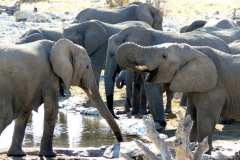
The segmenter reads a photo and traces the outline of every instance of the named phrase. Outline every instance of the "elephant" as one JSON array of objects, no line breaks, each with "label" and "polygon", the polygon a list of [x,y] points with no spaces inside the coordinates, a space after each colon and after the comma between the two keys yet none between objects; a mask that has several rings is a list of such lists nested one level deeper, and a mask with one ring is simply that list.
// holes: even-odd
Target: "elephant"
[{"label": "elephant", "polygon": [[205,28],[201,28],[196,31],[198,31],[205,32],[213,35],[220,38],[226,42],[227,44],[232,43],[232,42],[240,39],[240,27],[236,27],[227,29],[220,29],[216,27],[203,27]]},{"label": "elephant", "polygon": [[201,142],[204,138],[208,136],[208,141],[210,149],[209,153],[211,152],[212,144],[212,136],[216,124],[220,117],[220,116],[232,118],[239,118],[240,112],[239,104],[240,102],[239,98],[240,90],[238,87],[240,86],[240,55],[232,55],[210,47],[204,46],[193,46],[183,43],[168,43],[147,47],[138,45],[134,43],[125,43],[119,47],[116,56],[117,63],[126,68],[133,71],[149,73],[147,79],[148,82],[157,84],[164,83],[169,83],[171,91],[182,92],[188,94],[188,101],[189,105],[186,112],[191,115],[193,121],[193,125],[190,136],[190,140]]},{"label": "elephant", "polygon": [[[144,22],[136,21],[132,21],[124,22],[116,24],[110,24],[106,23],[96,20],[92,20],[77,24],[73,24],[70,26],[64,29],[63,34],[65,38],[69,39],[77,44],[82,45],[87,51],[91,60],[96,79],[99,85],[99,81],[102,69],[104,69],[106,61],[106,55],[108,44],[108,38],[114,34],[119,32],[122,30],[132,26],[140,26],[148,28],[152,27],[151,26]],[[113,112],[113,108],[108,105],[109,109],[113,115],[117,118]]]},{"label": "elephant", "polygon": [[208,21],[204,20],[198,20],[194,21],[189,25],[185,26],[180,29],[180,33],[189,32],[202,28],[209,28],[207,27],[213,28],[224,29],[228,29],[232,28],[237,27],[237,25],[233,20],[227,19],[213,20],[213,19]]},{"label": "elephant", "polygon": [[190,25],[187,25],[183,27],[180,29],[180,33],[190,32],[195,30],[199,28],[201,28],[208,22],[205,20],[197,20],[193,21]]},{"label": "elephant", "polygon": [[160,30],[162,30],[163,13],[161,11],[149,4],[143,3],[137,3],[129,5],[125,8],[110,10],[106,10],[90,8],[85,9],[79,13],[76,17],[74,22],[77,23],[81,23],[89,20],[93,20],[93,19],[108,23],[113,24],[119,23],[127,21],[142,21],[147,23],[153,27],[154,28]]},{"label": "elephant", "polygon": [[[106,86],[105,90],[107,102],[108,106],[113,106],[113,98],[115,78],[116,74],[120,71],[121,67],[117,64],[115,56],[117,48],[124,42],[134,42],[138,44],[147,46],[165,43],[174,42],[187,43],[191,45],[199,46],[210,46],[228,53],[230,53],[230,50],[227,44],[221,39],[212,35],[202,32],[175,33],[169,32],[164,32],[156,30],[150,28],[136,27],[130,27],[116,34],[109,38],[107,55],[106,62],[106,68],[104,74],[104,79]],[[162,95],[163,89],[160,85],[145,83],[145,90],[147,98],[149,105],[150,111],[156,124],[162,123],[164,126],[165,122]],[[166,108],[171,108],[171,98],[173,93],[169,89],[165,89],[167,90],[167,103]]]},{"label": "elephant", "polygon": [[78,24],[74,24],[64,29],[63,33],[64,37],[84,47],[87,51],[91,60],[93,68],[98,83],[102,69],[104,69],[105,61],[106,57],[106,53],[108,42],[108,38],[114,34],[120,32],[120,31],[129,27],[136,26],[140,26],[148,28],[150,28],[150,26],[144,22],[134,21],[130,21],[116,24],[112,24],[106,23],[96,20],[91,20]]},{"label": "elephant", "polygon": [[234,41],[228,45],[230,49],[232,54],[240,54],[240,40],[235,40],[237,41]]},{"label": "elephant", "polygon": [[56,41],[62,38],[63,38],[63,36],[61,32],[52,30],[47,30],[43,29],[39,28],[41,29],[33,29],[28,31],[22,35],[16,43],[17,44],[22,44],[32,42],[39,40],[45,39],[53,41]]},{"label": "elephant", "polygon": [[53,150],[52,145],[53,132],[58,112],[58,96],[61,82],[69,89],[70,85],[80,86],[92,100],[95,104],[102,116],[105,118],[115,134],[118,141],[122,141],[122,137],[121,132],[116,122],[101,98],[94,75],[89,57],[84,48],[75,44],[67,39],[61,39],[56,42],[45,40],[41,40],[25,44],[14,45],[0,45],[0,52],[1,77],[0,84],[1,95],[0,112],[0,133],[15,119],[15,123],[14,132],[11,146],[8,152],[8,156],[22,156],[26,155],[22,149],[22,145],[25,129],[32,110],[37,111],[39,106],[44,102],[44,127],[43,136],[41,142],[39,155],[42,156],[52,157],[56,155]]},{"label": "elephant", "polygon": [[133,72],[126,70],[122,70],[118,75],[116,78],[116,84],[117,88],[121,89],[124,85],[129,84],[127,85],[131,87],[126,87],[127,98],[125,104],[125,109],[126,110],[117,112],[117,114],[124,114],[130,112],[130,108],[132,107],[131,114],[134,115],[142,115],[147,114],[146,103],[146,97],[144,87],[144,81],[145,77],[144,75],[137,72]]}]

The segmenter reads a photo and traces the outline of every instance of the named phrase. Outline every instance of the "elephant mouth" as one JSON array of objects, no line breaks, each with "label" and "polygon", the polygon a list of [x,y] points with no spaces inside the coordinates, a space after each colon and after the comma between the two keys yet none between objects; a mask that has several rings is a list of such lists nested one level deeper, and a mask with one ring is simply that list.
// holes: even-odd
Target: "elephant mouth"
[{"label": "elephant mouth", "polygon": [[145,80],[148,82],[153,82],[157,74],[159,69],[157,68],[153,70],[148,73],[148,75],[147,75]]}]

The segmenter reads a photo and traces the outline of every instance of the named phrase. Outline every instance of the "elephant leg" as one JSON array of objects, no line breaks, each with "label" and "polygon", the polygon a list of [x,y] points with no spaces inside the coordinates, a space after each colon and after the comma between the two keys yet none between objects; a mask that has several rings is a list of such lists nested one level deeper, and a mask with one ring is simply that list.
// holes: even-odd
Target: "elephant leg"
[{"label": "elephant leg", "polygon": [[[6,127],[11,123],[14,118],[13,115],[13,106],[9,104],[11,104],[11,100],[7,100],[5,101],[3,96],[0,96],[1,97],[2,97],[1,101],[0,102],[0,114],[1,112],[0,117],[0,136],[1,134]],[[9,96],[8,98],[10,98]]]},{"label": "elephant leg", "polygon": [[180,103],[180,106],[187,106],[187,94],[185,93],[183,93]]},{"label": "elephant leg", "polygon": [[140,102],[139,104],[140,100],[140,87],[141,87],[138,83],[134,82],[133,85],[132,101],[132,109],[131,114],[133,115],[137,115],[139,112]]},{"label": "elephant leg", "polygon": [[225,101],[225,93],[223,89],[215,89],[212,91],[207,93],[195,94],[193,98],[194,105],[196,106],[197,120],[196,118],[197,124],[197,138],[198,142],[200,142],[206,137],[208,137],[209,150],[208,153],[211,153],[212,145],[212,137],[215,127],[216,123],[218,120],[222,111]]},{"label": "elephant leg", "polygon": [[197,121],[197,116],[196,109],[194,105],[195,104],[190,104],[187,108],[186,112],[186,116],[189,115],[190,115],[193,122],[193,125],[191,130],[190,137],[189,137],[191,142],[196,142],[197,140],[197,123],[196,119]]},{"label": "elephant leg", "polygon": [[101,76],[101,69],[95,69],[94,72],[95,78],[99,89],[100,78]]},{"label": "elephant leg", "polygon": [[164,113],[163,101],[162,90],[161,86],[156,84],[153,84],[146,82],[144,84],[146,95],[146,96],[148,103],[151,115],[153,116],[154,121],[156,125],[156,129],[160,132],[164,130],[166,126],[166,123]]},{"label": "elephant leg", "polygon": [[147,113],[147,107],[146,109],[147,102],[144,86],[144,81],[141,86],[140,93],[140,101],[139,114],[142,115],[146,115]]},{"label": "elephant leg", "polygon": [[53,150],[52,145],[54,129],[57,117],[58,111],[58,105],[57,98],[57,94],[53,92],[54,93],[48,93],[46,97],[44,99],[44,127],[43,136],[42,136],[40,149],[39,156],[53,157],[57,155],[53,152]]},{"label": "elephant leg", "polygon": [[171,114],[172,112],[172,105],[171,104],[173,96],[174,93],[169,89],[169,85],[166,85],[164,86],[167,98],[166,108],[165,109],[165,113],[167,113]]},{"label": "elephant leg", "polygon": [[27,112],[26,112],[19,116],[15,121],[14,134],[13,133],[12,143],[10,149],[8,151],[7,155],[10,156],[25,156],[26,154],[22,149],[22,144],[24,137],[26,126],[29,118],[31,114],[31,111]]}]

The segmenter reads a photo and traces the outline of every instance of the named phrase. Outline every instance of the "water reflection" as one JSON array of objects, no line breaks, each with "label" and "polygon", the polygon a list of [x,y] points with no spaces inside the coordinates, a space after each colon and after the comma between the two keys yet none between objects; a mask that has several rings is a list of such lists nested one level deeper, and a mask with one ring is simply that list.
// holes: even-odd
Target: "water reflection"
[{"label": "water reflection", "polygon": [[[93,117],[80,115],[77,111],[73,110],[60,109],[57,122],[55,129],[54,136],[54,147],[68,147],[72,148],[77,147],[88,147],[93,146],[97,147],[103,145],[111,144],[115,141],[114,136],[111,131],[106,122],[102,118],[98,117]],[[26,129],[25,138],[23,143],[24,147],[39,147],[40,145],[43,129],[43,120],[44,116],[43,107],[41,106],[38,112],[33,112],[29,122]],[[0,149],[7,148],[10,146],[13,133],[14,122],[5,129],[0,137]]]}]

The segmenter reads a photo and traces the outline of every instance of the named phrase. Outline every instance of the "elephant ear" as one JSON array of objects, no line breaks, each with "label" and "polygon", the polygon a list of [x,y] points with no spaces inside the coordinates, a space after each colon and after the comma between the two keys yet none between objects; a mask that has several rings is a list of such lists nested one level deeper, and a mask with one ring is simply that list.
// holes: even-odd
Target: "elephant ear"
[{"label": "elephant ear", "polygon": [[104,26],[100,22],[96,21],[93,21],[90,25],[85,35],[84,46],[89,54],[89,55],[93,54],[93,52],[97,51],[105,42],[106,44],[108,40],[107,31]]},{"label": "elephant ear", "polygon": [[146,4],[141,4],[143,5],[139,5],[137,9],[137,13],[138,19],[139,21],[143,21],[151,25],[152,26],[154,21],[153,18],[153,17],[150,10],[148,5]]},{"label": "elephant ear", "polygon": [[62,82],[63,81],[66,88],[67,89],[69,89],[72,82],[73,76],[73,65],[74,57],[76,50],[74,50],[74,43],[66,39],[59,39],[52,47],[51,52],[50,59],[52,66],[54,72],[55,72],[57,76],[61,78]]},{"label": "elephant ear", "polygon": [[176,73],[171,82],[170,87],[171,90],[179,92],[204,92],[208,91],[212,89],[216,86],[218,80],[218,76],[216,67],[212,60],[206,55],[201,52],[194,49],[189,46],[184,46],[183,51],[182,49],[183,61],[184,63]]}]

